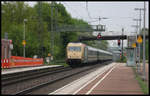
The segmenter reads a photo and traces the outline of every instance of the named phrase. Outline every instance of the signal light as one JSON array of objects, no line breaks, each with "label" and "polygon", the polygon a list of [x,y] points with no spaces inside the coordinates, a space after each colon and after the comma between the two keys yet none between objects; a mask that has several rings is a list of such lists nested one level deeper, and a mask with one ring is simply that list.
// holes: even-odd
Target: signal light
[{"label": "signal light", "polygon": [[118,40],[118,46],[120,46],[120,40]]},{"label": "signal light", "polygon": [[99,33],[98,32],[97,39],[100,39],[101,38],[101,34]]},{"label": "signal light", "polygon": [[12,40],[9,40],[10,44],[12,44]]},{"label": "signal light", "polygon": [[122,58],[122,54],[120,52],[120,58]]}]

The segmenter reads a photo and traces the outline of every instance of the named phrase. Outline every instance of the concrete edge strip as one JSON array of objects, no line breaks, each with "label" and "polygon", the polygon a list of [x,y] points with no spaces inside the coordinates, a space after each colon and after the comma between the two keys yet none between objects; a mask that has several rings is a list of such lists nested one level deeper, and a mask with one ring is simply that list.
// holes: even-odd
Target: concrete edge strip
[{"label": "concrete edge strip", "polygon": [[[19,66],[18,69],[16,69],[8,71],[1,71],[1,73],[2,75],[14,73],[24,72],[28,71],[41,69],[48,68],[58,67],[62,65],[53,65],[51,66],[36,66],[27,68],[23,68],[19,69]],[[30,68],[30,69],[29,70],[29,68]],[[20,72],[20,70],[21,70],[21,71]]]}]

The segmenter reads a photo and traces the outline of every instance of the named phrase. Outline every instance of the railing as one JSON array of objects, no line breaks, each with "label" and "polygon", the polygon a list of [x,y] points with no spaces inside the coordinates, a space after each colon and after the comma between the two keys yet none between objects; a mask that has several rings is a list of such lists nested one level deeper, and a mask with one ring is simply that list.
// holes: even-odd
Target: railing
[{"label": "railing", "polygon": [[16,56],[11,56],[11,58],[7,59],[1,59],[1,68],[7,68],[18,67],[31,66],[36,66],[43,65],[43,58],[37,58],[35,59],[31,58],[27,58]]}]

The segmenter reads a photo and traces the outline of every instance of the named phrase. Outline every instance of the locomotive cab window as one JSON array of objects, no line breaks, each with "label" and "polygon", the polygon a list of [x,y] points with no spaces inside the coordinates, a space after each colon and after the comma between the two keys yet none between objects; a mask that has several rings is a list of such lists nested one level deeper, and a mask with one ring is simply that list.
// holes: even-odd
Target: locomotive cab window
[{"label": "locomotive cab window", "polygon": [[72,51],[81,51],[81,47],[73,46],[67,48],[69,49],[67,50]]}]

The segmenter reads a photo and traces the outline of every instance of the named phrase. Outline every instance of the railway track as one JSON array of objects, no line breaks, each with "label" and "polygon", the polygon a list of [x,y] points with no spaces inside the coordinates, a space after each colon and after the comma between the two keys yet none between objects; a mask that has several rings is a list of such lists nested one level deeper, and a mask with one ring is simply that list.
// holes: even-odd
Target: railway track
[{"label": "railway track", "polygon": [[48,68],[37,70],[33,70],[25,72],[21,72],[13,74],[2,75],[1,88],[2,88],[1,90],[2,94],[16,94],[16,92],[27,89],[32,86],[35,86],[34,82],[39,80],[39,78],[40,78],[48,76],[54,74],[59,73],[63,71],[71,70],[71,68],[69,67],[65,67],[61,66],[61,67]]},{"label": "railway track", "polygon": [[[66,67],[63,69],[62,67],[62,70],[60,69],[53,71],[55,70],[48,72],[44,72],[34,73],[34,75],[27,76],[26,74],[27,77],[23,79],[16,79],[16,82],[15,79],[10,82],[14,81],[13,82],[15,83],[3,83],[2,88],[2,94],[7,94],[18,95],[27,94],[40,88],[47,85],[58,81],[72,76],[83,72],[91,69],[97,67],[97,65],[93,65],[95,66],[88,66],[80,68],[71,69],[70,67]],[[15,76],[13,77],[8,77],[11,78],[16,78]],[[7,79],[6,78],[2,80],[2,81]],[[20,76],[21,78],[23,77],[21,76]]]},{"label": "railway track", "polygon": [[53,74],[51,73],[56,72],[57,69],[58,71],[59,72],[65,69],[66,70],[71,68],[67,67],[60,66],[58,67],[51,68],[47,68],[36,70],[32,70],[28,71],[20,72],[9,74],[2,75],[1,79],[2,81],[2,83],[1,83],[3,87],[6,86],[16,83],[21,82],[25,80],[34,79],[35,78],[49,74]]}]

